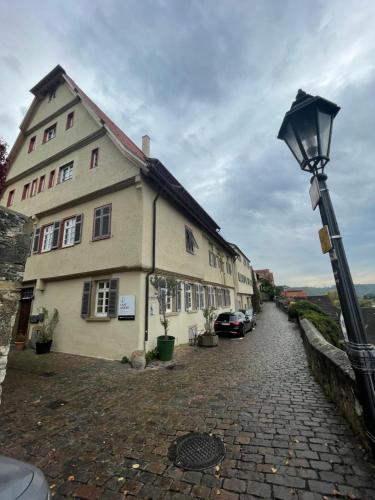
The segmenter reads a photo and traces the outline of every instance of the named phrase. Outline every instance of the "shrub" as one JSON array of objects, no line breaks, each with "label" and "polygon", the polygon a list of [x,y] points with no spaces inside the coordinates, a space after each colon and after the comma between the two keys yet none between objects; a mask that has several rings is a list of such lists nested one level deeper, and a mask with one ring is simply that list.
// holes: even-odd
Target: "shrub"
[{"label": "shrub", "polygon": [[129,363],[129,360],[127,356],[123,356],[120,362],[123,364],[125,364]]},{"label": "shrub", "polygon": [[336,347],[341,348],[341,332],[336,322],[330,317],[324,313],[320,313],[312,310],[308,310],[304,312],[303,317],[309,320],[318,330],[328,342]]},{"label": "shrub", "polygon": [[288,313],[289,319],[295,319],[300,316],[304,314],[304,312],[309,311],[315,311],[324,314],[322,310],[316,305],[308,301],[304,300],[302,301],[294,302],[289,306]]},{"label": "shrub", "polygon": [[146,352],[145,356],[146,364],[147,365],[155,359],[157,359],[158,355],[157,348],[156,348],[147,352]]}]

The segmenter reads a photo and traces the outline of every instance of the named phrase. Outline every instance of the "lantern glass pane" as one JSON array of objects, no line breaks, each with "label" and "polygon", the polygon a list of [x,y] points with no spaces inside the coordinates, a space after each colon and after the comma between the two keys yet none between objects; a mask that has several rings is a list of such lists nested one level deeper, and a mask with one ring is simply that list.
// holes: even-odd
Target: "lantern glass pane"
[{"label": "lantern glass pane", "polygon": [[290,149],[300,164],[302,163],[304,159],[297,140],[296,139],[293,128],[292,127],[290,122],[286,125],[286,129],[284,139]]},{"label": "lantern glass pane", "polygon": [[295,115],[293,118],[293,123],[297,134],[299,134],[300,141],[302,142],[303,148],[307,158],[310,159],[317,157],[319,154],[318,148],[317,127],[317,122],[316,118],[315,107],[306,107]]},{"label": "lantern glass pane", "polygon": [[329,146],[331,129],[332,121],[332,116],[326,112],[322,111],[323,110],[318,110],[319,134],[320,132],[321,155],[328,157],[329,153]]}]

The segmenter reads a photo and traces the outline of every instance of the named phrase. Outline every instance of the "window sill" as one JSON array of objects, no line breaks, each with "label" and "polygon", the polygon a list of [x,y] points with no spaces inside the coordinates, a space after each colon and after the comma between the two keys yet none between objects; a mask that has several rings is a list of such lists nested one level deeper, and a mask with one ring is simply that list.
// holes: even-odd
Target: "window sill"
[{"label": "window sill", "polygon": [[85,321],[90,322],[108,322],[112,319],[109,317],[89,317],[85,319],[87,320]]}]

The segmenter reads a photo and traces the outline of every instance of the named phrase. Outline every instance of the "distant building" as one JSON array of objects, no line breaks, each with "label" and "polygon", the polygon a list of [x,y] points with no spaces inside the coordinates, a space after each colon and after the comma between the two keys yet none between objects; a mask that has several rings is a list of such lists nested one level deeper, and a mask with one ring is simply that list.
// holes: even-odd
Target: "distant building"
[{"label": "distant building", "polygon": [[303,299],[307,298],[307,295],[305,291],[303,290],[285,289],[281,294],[282,297],[289,298],[303,298]]},{"label": "distant building", "polygon": [[273,286],[274,284],[274,280],[273,273],[268,269],[262,269],[260,270],[254,270],[254,271],[256,274],[258,280],[260,281],[264,280],[269,281]]}]

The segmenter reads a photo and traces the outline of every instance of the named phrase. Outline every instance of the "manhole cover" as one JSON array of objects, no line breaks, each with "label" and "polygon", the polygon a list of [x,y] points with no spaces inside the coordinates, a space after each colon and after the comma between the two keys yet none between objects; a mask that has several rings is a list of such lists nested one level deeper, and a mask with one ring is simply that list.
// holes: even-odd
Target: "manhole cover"
[{"label": "manhole cover", "polygon": [[169,450],[169,458],[177,467],[190,470],[201,470],[209,468],[217,464],[222,461],[225,455],[225,448],[223,443],[219,437],[210,435],[205,433],[190,433],[186,435],[179,437],[171,446]]},{"label": "manhole cover", "polygon": [[56,409],[66,405],[68,402],[64,400],[60,399],[61,400],[52,401],[47,404],[46,407],[50,409]]},{"label": "manhole cover", "polygon": [[39,376],[44,377],[52,377],[56,375],[56,373],[54,372],[44,372]]}]

